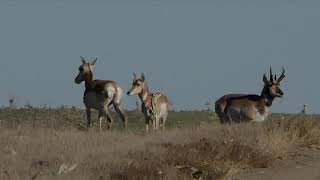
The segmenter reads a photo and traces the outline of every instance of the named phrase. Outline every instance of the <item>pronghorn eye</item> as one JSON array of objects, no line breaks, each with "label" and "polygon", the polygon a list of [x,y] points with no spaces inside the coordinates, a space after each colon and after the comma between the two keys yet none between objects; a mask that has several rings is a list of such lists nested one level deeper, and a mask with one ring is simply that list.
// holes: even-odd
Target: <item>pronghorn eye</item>
[{"label": "pronghorn eye", "polygon": [[140,86],[140,84],[137,84],[137,86]]}]

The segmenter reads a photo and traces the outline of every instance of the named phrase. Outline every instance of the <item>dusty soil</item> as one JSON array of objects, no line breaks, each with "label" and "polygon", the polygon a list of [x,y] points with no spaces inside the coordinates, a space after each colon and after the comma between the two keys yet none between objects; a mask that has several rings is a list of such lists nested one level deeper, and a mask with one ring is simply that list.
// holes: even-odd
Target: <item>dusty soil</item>
[{"label": "dusty soil", "polygon": [[231,178],[228,179],[235,180],[283,180],[287,179],[294,180],[320,180],[320,146],[314,146],[312,147],[300,149],[297,153],[290,154],[288,158],[276,160],[271,167],[263,169],[257,169],[243,172],[239,172]]}]

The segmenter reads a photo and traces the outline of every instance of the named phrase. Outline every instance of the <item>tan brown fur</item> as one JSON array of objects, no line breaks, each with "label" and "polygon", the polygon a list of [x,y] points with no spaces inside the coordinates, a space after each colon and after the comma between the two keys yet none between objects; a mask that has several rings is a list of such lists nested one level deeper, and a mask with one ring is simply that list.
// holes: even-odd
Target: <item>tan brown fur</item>
[{"label": "tan brown fur", "polygon": [[119,115],[123,122],[125,130],[127,127],[127,120],[124,114],[124,111],[121,106],[122,96],[122,90],[119,85],[115,82],[110,80],[93,80],[92,67],[95,65],[96,59],[90,63],[87,63],[85,59],[81,57],[82,61],[82,64],[79,68],[79,73],[75,80],[76,83],[79,84],[83,81],[85,81],[85,86],[86,88],[84,93],[83,100],[87,110],[86,112],[87,116],[87,126],[90,127],[91,125],[91,109],[95,109],[99,111],[100,131],[102,126],[102,119],[103,117],[107,118],[108,122],[108,129],[112,130],[113,120],[110,115],[108,110],[110,105],[113,105],[116,111]]},{"label": "tan brown fur", "polygon": [[[160,96],[156,101],[154,109],[152,109],[153,97],[154,93],[150,93],[148,85],[146,81],[145,80],[144,74],[142,74],[140,79],[138,79],[135,74],[134,76],[133,83],[131,89],[126,93],[130,96],[134,94],[138,94],[142,103],[141,105],[142,107],[141,109],[145,116],[146,124],[146,131],[148,131],[149,127],[149,123],[151,122],[153,126],[153,129],[159,129],[160,124],[160,120],[162,120],[162,126],[163,130],[165,127],[165,123],[167,118],[168,112],[169,107],[171,103],[168,97],[162,93],[156,92],[161,95]],[[153,120],[150,114],[150,109],[152,112],[152,110],[156,112],[160,112],[159,116],[155,117]]]},{"label": "tan brown fur", "polygon": [[284,69],[278,80],[273,75],[270,67],[270,80],[267,80],[265,74],[263,78],[265,84],[263,89],[260,95],[233,94],[228,94],[223,96],[216,101],[215,106],[215,110],[219,117],[221,123],[239,122],[258,121],[264,121],[266,117],[271,113],[270,109],[272,104],[275,97],[282,97],[283,93],[280,87],[280,81],[285,77],[284,73]]}]

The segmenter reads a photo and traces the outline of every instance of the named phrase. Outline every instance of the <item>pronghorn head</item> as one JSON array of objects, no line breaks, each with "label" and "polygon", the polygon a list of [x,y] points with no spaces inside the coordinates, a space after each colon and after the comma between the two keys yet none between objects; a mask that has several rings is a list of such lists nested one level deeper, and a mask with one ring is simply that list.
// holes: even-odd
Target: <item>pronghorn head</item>
[{"label": "pronghorn head", "polygon": [[95,64],[97,60],[97,58],[95,58],[90,62],[86,62],[86,60],[81,56],[82,65],[79,66],[79,73],[75,79],[75,83],[79,84],[83,81],[85,81],[87,76],[91,76],[90,77],[92,81],[92,69]]},{"label": "pronghorn head", "polygon": [[145,86],[145,77],[143,73],[142,73],[140,78],[137,78],[136,74],[134,72],[134,76],[132,86],[127,93],[127,95],[132,96],[130,95],[138,94],[142,92]]},{"label": "pronghorn head", "polygon": [[285,71],[283,67],[282,69],[282,73],[278,79],[277,80],[277,76],[272,74],[272,70],[270,66],[270,80],[268,80],[266,74],[264,74],[263,78],[264,84],[264,88],[262,93],[265,95],[267,95],[273,98],[276,97],[282,97],[284,94],[280,87],[280,83],[285,77]]}]

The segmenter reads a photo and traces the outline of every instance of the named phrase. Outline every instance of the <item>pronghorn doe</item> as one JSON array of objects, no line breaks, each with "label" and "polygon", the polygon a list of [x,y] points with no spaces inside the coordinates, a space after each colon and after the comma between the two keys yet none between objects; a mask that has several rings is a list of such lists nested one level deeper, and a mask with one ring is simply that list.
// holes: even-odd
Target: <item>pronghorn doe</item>
[{"label": "pronghorn doe", "polygon": [[280,88],[280,83],[285,77],[285,71],[282,67],[282,73],[278,79],[272,74],[272,70],[270,67],[270,79],[269,81],[264,73],[263,79],[264,83],[264,87],[260,95],[240,94],[231,94],[225,95],[216,101],[215,106],[215,110],[219,117],[221,123],[240,122],[261,122],[265,120],[267,116],[271,113],[270,109],[274,99],[277,97],[282,97],[284,93]]},{"label": "pronghorn doe", "polygon": [[162,129],[165,129],[165,123],[168,115],[168,111],[170,104],[169,98],[165,95],[161,93],[157,92],[158,93],[150,93],[148,85],[146,81],[145,82],[145,77],[143,73],[142,72],[141,78],[138,79],[136,75],[134,73],[134,77],[131,89],[127,92],[127,95],[130,96],[136,94],[140,97],[141,102],[141,109],[145,116],[146,126],[145,128],[148,133],[149,129],[150,120],[153,126],[153,129],[158,130],[160,125],[160,121],[162,121]]},{"label": "pronghorn doe", "polygon": [[99,110],[99,116],[100,130],[101,132],[102,121],[103,117],[106,117],[108,121],[108,129],[112,131],[113,120],[111,117],[108,109],[110,105],[113,105],[115,110],[119,115],[123,123],[125,130],[127,130],[127,120],[125,116],[124,112],[121,106],[121,103],[123,95],[122,89],[120,87],[116,82],[108,80],[93,80],[93,76],[92,69],[98,59],[96,57],[92,62],[88,62],[81,56],[82,63],[79,68],[79,73],[75,79],[75,83],[79,84],[83,81],[85,81],[85,90],[83,98],[83,101],[86,107],[87,121],[87,127],[90,127],[91,123],[91,109]]}]

